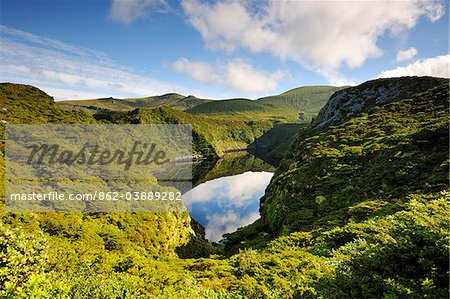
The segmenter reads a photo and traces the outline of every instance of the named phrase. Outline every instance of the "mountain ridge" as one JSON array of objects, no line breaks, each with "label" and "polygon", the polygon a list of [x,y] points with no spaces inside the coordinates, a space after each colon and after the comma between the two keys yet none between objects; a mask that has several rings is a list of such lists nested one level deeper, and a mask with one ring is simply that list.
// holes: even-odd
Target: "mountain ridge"
[{"label": "mountain ridge", "polygon": [[103,109],[114,110],[127,111],[139,108],[153,108],[162,106],[166,106],[181,110],[185,110],[189,108],[212,100],[205,99],[201,99],[191,95],[186,96],[175,93],[169,93],[161,95],[138,98],[128,98],[122,99],[110,97],[105,98],[82,100],[77,100],[61,101],[55,102],[64,109],[83,108],[93,113]]},{"label": "mountain ridge", "polygon": [[319,111],[333,93],[344,87],[337,87],[320,85],[318,86],[304,86],[292,89],[277,95],[260,98],[254,100],[243,98],[221,99],[222,100],[201,99],[191,95],[186,96],[174,93],[170,93],[162,95],[139,98],[131,98],[119,99],[110,97],[97,99],[83,100],[57,101],[57,105],[65,109],[86,109],[92,114],[105,109],[110,110],[128,111],[138,108],[154,108],[162,106],[167,106],[194,114],[204,114],[221,116],[228,115],[248,116],[250,118],[255,116],[275,120],[273,121],[307,122],[311,120]]}]

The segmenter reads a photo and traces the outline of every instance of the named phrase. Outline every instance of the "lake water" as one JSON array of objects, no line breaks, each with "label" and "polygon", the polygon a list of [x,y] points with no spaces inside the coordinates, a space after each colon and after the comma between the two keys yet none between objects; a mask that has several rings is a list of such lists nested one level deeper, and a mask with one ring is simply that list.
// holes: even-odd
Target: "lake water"
[{"label": "lake water", "polygon": [[216,242],[221,240],[223,234],[233,232],[239,228],[252,223],[259,218],[259,200],[264,195],[265,189],[269,183],[273,175],[273,167],[258,159],[248,154],[242,155],[235,155],[219,160],[203,179],[200,179],[197,185],[184,196],[188,202],[184,201],[190,212],[191,217],[201,224],[205,229],[205,234],[207,239],[212,242]]}]

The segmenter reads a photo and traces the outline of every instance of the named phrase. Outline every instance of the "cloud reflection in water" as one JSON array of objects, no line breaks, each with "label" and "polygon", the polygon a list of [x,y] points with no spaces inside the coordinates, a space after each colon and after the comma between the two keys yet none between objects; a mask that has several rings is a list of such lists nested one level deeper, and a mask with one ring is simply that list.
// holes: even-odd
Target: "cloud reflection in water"
[{"label": "cloud reflection in water", "polygon": [[192,217],[205,227],[206,238],[211,241],[219,241],[224,233],[234,232],[238,228],[250,224],[259,218],[259,199],[263,196],[265,189],[274,173],[264,172],[246,172],[242,174],[215,179],[199,185],[191,190],[184,196],[185,204],[190,207],[190,213]]}]

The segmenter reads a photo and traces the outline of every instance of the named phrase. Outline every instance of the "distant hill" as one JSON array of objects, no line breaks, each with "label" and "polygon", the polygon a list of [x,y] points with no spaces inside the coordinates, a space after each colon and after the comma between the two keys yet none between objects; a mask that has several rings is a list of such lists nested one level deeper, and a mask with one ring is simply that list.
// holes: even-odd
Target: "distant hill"
[{"label": "distant hill", "polygon": [[273,122],[266,120],[250,120],[238,117],[232,118],[224,118],[212,116],[194,115],[168,107],[159,107],[150,109],[138,108],[131,111],[118,111],[102,110],[92,116],[99,121],[111,123],[124,124],[187,124],[191,124],[193,137],[193,149],[195,154],[199,154],[203,156],[220,156],[229,150],[241,149],[245,148],[273,127]]},{"label": "distant hill", "polygon": [[246,99],[229,99],[225,100],[213,101],[199,105],[185,111],[192,114],[201,115],[212,115],[228,117],[231,116],[235,117],[236,116],[246,117],[251,119],[260,118],[270,119],[276,121],[298,121],[298,114],[290,104],[279,101],[274,104],[268,104],[257,101]]},{"label": "distant hill", "polygon": [[217,100],[201,99],[191,95],[187,96],[173,93],[157,96],[153,96],[142,98],[131,98],[119,99],[110,97],[97,99],[61,101],[56,103],[62,108],[69,110],[76,108],[83,108],[93,114],[101,110],[129,111],[138,108],[153,108],[165,106],[195,114],[222,116],[242,116],[251,119],[266,119],[274,121],[289,122],[295,122],[299,121],[310,122],[313,117],[319,112],[333,93],[345,87],[319,86],[307,86],[293,89],[278,95],[266,97],[255,100],[240,98],[221,100]]},{"label": "distant hill", "polygon": [[271,96],[260,99],[257,101],[265,104],[269,104],[275,101],[281,100],[290,104],[296,111],[317,114],[320,110],[326,103],[330,97],[333,93],[347,87],[319,86],[305,86],[303,87],[295,88],[276,96]]},{"label": "distant hill", "polygon": [[189,109],[186,111],[195,114],[214,114],[237,115],[245,115],[251,117],[256,115],[263,116],[276,120],[298,121],[299,119],[308,122],[315,116],[326,103],[333,93],[345,87],[319,86],[309,86],[307,87],[300,87],[275,96],[264,97],[254,101],[246,99],[233,99],[207,102]]},{"label": "distant hill", "polygon": [[170,93],[164,95],[141,98],[132,98],[120,99],[109,97],[111,98],[105,98],[85,100],[79,100],[61,101],[56,103],[63,108],[84,108],[93,113],[102,109],[126,111],[132,110],[138,108],[152,108],[166,106],[181,110],[185,110],[212,100],[200,99],[192,95],[186,96],[174,93]]}]

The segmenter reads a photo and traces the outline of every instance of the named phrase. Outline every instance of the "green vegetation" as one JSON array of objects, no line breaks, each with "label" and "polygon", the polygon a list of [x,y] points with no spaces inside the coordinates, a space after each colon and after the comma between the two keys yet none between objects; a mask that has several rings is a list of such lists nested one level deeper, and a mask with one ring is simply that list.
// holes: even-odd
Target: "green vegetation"
[{"label": "green vegetation", "polygon": [[276,96],[267,97],[256,100],[243,99],[213,100],[200,99],[193,96],[185,96],[173,93],[164,95],[141,98],[120,99],[110,98],[87,100],[83,100],[61,101],[56,103],[62,108],[71,110],[76,109],[86,110],[93,113],[103,110],[128,111],[138,108],[153,108],[165,106],[195,114],[199,114],[212,116],[230,118],[228,116],[241,117],[249,119],[264,120],[296,122],[300,121],[305,122],[309,122],[320,110],[334,92],[343,88],[341,87],[316,86],[296,88]]},{"label": "green vegetation", "polygon": [[266,131],[263,135],[256,139],[253,143],[248,146],[249,151],[271,163],[276,164],[285,156],[296,137],[299,133],[307,128],[307,124],[289,123],[276,123],[270,130]]},{"label": "green vegetation", "polygon": [[308,122],[317,115],[319,111],[323,108],[332,94],[346,87],[318,86],[306,86],[293,89],[276,96],[272,96],[259,99],[258,102],[268,105],[277,106],[279,101],[280,101],[289,103],[295,111],[299,113],[299,117],[301,121]]},{"label": "green vegetation", "polygon": [[196,98],[195,96],[183,96],[175,93],[165,94],[165,95],[142,98],[132,98],[124,99],[108,98],[88,100],[61,101],[57,103],[62,108],[71,110],[75,108],[83,108],[83,110],[87,110],[93,113],[103,109],[112,110],[122,110],[124,111],[133,110],[137,108],[152,108],[165,106],[180,110],[185,110],[203,103],[209,102],[210,100]]},{"label": "green vegetation", "polygon": [[234,119],[228,119],[217,117],[198,116],[166,107],[159,107],[152,109],[138,109],[127,112],[114,112],[106,111],[100,112],[94,115],[96,119],[109,122],[116,123],[149,124],[163,123],[180,124],[191,124],[193,132],[193,139],[194,154],[199,154],[203,156],[222,156],[227,150],[240,149],[244,149],[273,126],[272,122],[265,120],[256,121],[238,118]]},{"label": "green vegetation", "polygon": [[435,79],[429,82],[428,89],[410,96],[409,98],[392,101],[384,105],[375,107],[337,126],[332,126],[326,129],[306,131],[300,136],[300,140],[282,163],[272,183],[262,201],[261,213],[265,223],[271,231],[308,229],[317,226],[333,225],[345,223],[349,217],[349,208],[368,199],[381,201],[391,206],[403,201],[411,193],[430,193],[446,189],[448,185],[448,148],[449,142],[448,107],[448,80]]},{"label": "green vegetation", "polygon": [[[382,215],[356,223],[350,223],[329,230],[293,233],[270,242],[263,250],[247,249],[227,259],[215,257],[196,259],[158,258],[146,256],[144,251],[134,255],[128,251],[118,252],[89,246],[85,243],[72,244],[68,236],[57,239],[39,231],[25,232],[22,227],[12,229],[0,224],[0,243],[2,262],[0,273],[1,293],[3,298],[118,298],[178,298],[182,296],[189,298],[346,298],[445,298],[448,294],[448,216],[448,193],[427,196],[419,195],[411,196],[410,201],[402,206],[402,210],[389,215]],[[95,249],[99,251],[103,264],[101,268],[98,261],[93,262],[77,259],[77,255],[86,254]],[[77,232],[76,227],[65,232]]]},{"label": "green vegetation", "polygon": [[27,85],[22,85],[7,83],[2,83],[0,86],[0,120],[4,123],[25,123],[29,124],[48,123],[94,123],[95,121],[86,111],[65,111],[54,104],[54,100],[42,91],[35,87]]},{"label": "green vegetation", "polygon": [[225,118],[229,118],[230,116],[251,119],[268,119],[274,121],[298,121],[298,113],[293,109],[291,105],[285,102],[279,101],[274,105],[261,103],[260,101],[255,101],[247,99],[231,99],[227,100],[215,101],[199,105],[187,110],[187,112],[196,115],[219,116]]},{"label": "green vegetation", "polygon": [[[104,111],[93,116],[82,112],[66,112],[56,107],[48,96],[34,88],[16,85],[2,85],[0,89],[4,118],[9,122],[45,122],[68,122],[85,121],[123,123],[192,123],[197,153],[207,154],[206,148],[215,153],[257,142],[275,145],[294,131],[298,131],[297,138],[282,161],[261,202],[261,219],[227,236],[225,247],[218,249],[204,243],[202,228],[191,222],[188,213],[8,213],[0,212],[0,298],[324,298],[448,298],[449,272],[449,158],[449,80],[434,78],[403,78],[378,80],[338,92],[333,97],[335,105],[333,115],[330,102],[322,111],[317,121],[307,128],[284,126],[264,117],[252,121],[238,113],[228,119],[219,115],[192,114],[165,107],[121,112]],[[262,160],[245,158],[242,153],[235,153],[236,158],[221,167],[205,166],[204,175],[195,179],[199,184],[204,178],[226,175],[245,164],[263,168],[268,167]],[[27,98],[37,102],[36,106],[27,104]],[[271,130],[278,127],[280,135]],[[47,111],[55,111],[55,118]]]},{"label": "green vegetation", "polygon": [[291,122],[309,122],[320,110],[335,91],[342,89],[342,87],[315,86],[309,87],[302,87],[291,90],[276,96],[267,97],[252,101],[247,99],[234,99],[208,102],[194,107],[187,110],[187,112],[194,114],[223,116],[224,117],[234,116],[245,117],[252,119],[270,119],[274,121]]}]

